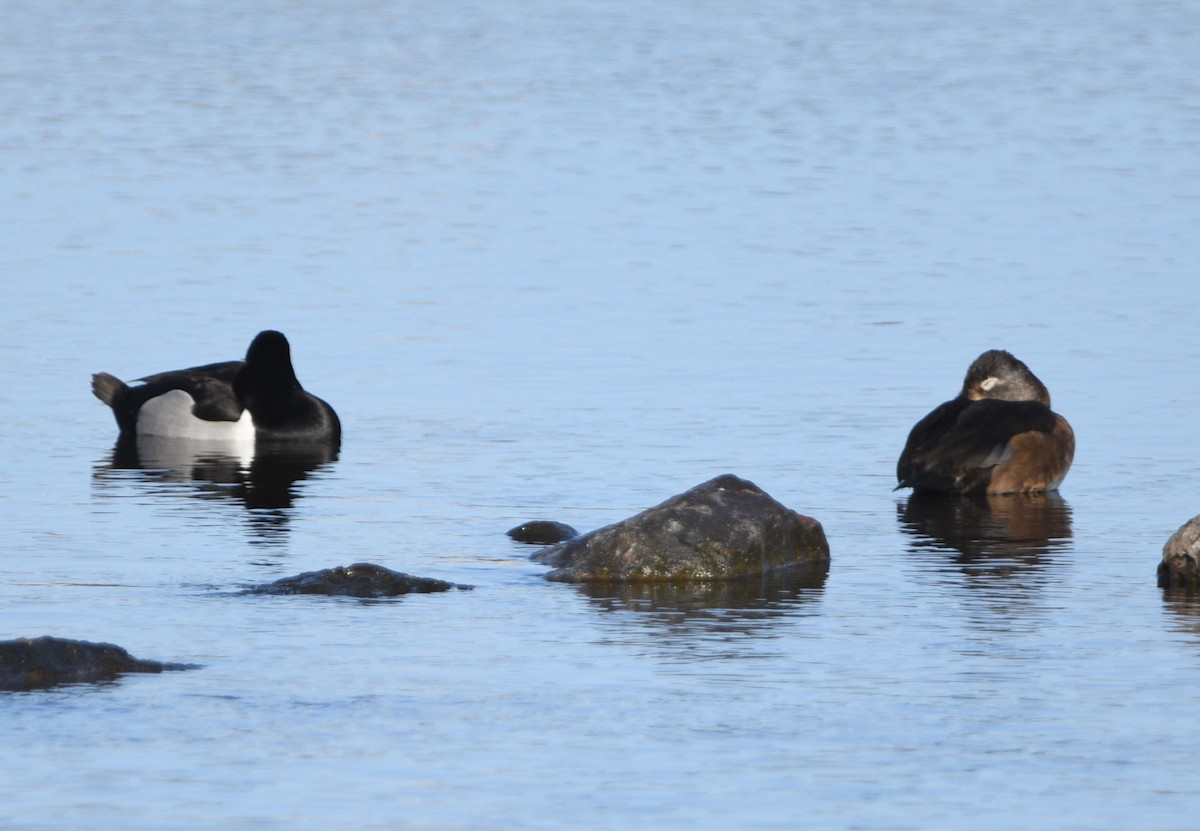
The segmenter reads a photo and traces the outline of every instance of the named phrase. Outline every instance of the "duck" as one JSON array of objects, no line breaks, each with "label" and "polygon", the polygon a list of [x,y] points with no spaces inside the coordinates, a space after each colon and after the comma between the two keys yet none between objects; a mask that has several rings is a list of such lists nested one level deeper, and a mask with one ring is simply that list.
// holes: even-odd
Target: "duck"
[{"label": "duck", "polygon": [[330,404],[303,389],[294,372],[289,341],[280,331],[266,330],[255,335],[243,360],[226,361],[148,375],[129,384],[104,371],[92,375],[92,394],[112,409],[122,438],[130,436],[265,443],[340,443],[341,422]]},{"label": "duck", "polygon": [[1024,363],[1005,350],[988,350],[969,366],[959,396],[938,406],[913,426],[897,465],[897,490],[910,487],[916,492],[960,494],[995,494],[1036,493],[1056,490],[1068,472],[1074,456],[1075,444],[1073,429],[1064,417],[1052,411],[1049,390]]}]

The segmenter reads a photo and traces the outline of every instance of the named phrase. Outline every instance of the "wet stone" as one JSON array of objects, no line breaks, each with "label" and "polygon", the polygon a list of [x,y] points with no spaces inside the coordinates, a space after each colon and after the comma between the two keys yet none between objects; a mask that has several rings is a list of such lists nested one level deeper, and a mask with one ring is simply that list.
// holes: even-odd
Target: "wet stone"
[{"label": "wet stone", "polygon": [[370,598],[390,597],[411,593],[426,593],[447,591],[453,589],[469,589],[473,587],[436,579],[419,577],[391,570],[379,565],[368,563],[359,563],[348,566],[340,566],[301,574],[254,587],[249,592],[257,594],[287,595],[295,594],[330,595]]},{"label": "wet stone", "polygon": [[550,545],[578,536],[578,531],[571,526],[564,523],[547,520],[533,520],[517,526],[506,532],[508,536],[517,542],[529,544]]},{"label": "wet stone", "polygon": [[820,522],[783,506],[749,481],[727,474],[710,480],[633,517],[535,552],[530,558],[553,568],[546,579],[569,582],[613,582],[719,580],[767,574],[801,566],[828,567],[829,547]]},{"label": "wet stone", "polygon": [[1179,528],[1165,543],[1157,573],[1159,585],[1163,587],[1171,586],[1200,584],[1200,514]]},{"label": "wet stone", "polygon": [[22,638],[0,642],[0,690],[29,690],[47,688],[62,684],[110,681],[125,673],[156,673],[198,668],[191,664],[167,663],[134,658],[123,648],[108,643],[97,643],[46,636],[32,639]]}]

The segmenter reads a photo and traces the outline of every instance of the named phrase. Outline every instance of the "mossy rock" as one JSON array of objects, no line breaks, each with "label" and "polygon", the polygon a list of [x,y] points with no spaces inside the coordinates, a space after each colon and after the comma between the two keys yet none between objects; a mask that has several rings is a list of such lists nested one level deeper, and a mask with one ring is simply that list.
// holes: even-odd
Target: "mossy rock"
[{"label": "mossy rock", "polygon": [[546,575],[549,580],[572,582],[711,581],[768,574],[799,566],[828,565],[831,553],[821,524],[782,505],[753,483],[726,473],[627,519],[535,552],[531,558],[555,569]]}]

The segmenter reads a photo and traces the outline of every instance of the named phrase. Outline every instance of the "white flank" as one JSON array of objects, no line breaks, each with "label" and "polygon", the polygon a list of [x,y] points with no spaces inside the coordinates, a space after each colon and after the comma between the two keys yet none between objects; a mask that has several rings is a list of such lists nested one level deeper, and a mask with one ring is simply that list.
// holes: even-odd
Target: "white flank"
[{"label": "white flank", "polygon": [[255,431],[249,410],[244,410],[238,422],[210,421],[197,418],[191,411],[195,402],[189,394],[181,390],[171,390],[144,403],[138,412],[137,433],[138,437],[149,436],[238,443],[245,442],[254,443]]}]

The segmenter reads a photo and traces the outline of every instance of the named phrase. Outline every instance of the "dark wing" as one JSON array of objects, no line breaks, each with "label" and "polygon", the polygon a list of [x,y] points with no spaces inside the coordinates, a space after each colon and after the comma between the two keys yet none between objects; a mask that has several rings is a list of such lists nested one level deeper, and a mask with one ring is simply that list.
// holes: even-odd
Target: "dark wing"
[{"label": "dark wing", "polygon": [[[214,378],[231,384],[243,365],[244,361],[234,360],[232,361],[219,362],[181,370],[166,371],[136,379],[136,382],[148,384],[158,382],[179,382],[186,376],[202,376]],[[171,386],[166,389],[183,388],[176,386]]]},{"label": "dark wing", "polygon": [[985,485],[993,467],[1006,461],[1011,455],[1010,440],[1016,435],[1032,431],[1049,433],[1055,428],[1055,416],[1049,408],[1037,402],[985,399],[978,401],[955,401],[942,405],[914,427],[897,469],[899,486],[935,490],[971,490],[980,485]]},{"label": "dark wing", "polygon": [[234,392],[232,382],[243,362],[230,361],[186,369],[159,373],[139,379],[142,383],[126,388],[124,406],[134,413],[147,401],[172,390],[177,389],[187,392],[196,402],[192,413],[199,418],[211,421],[237,421],[241,416],[244,406]]},{"label": "dark wing", "polygon": [[940,405],[919,421],[911,430],[897,465],[898,488],[910,486],[917,471],[914,466],[920,464],[930,449],[948,433],[970,402],[962,399],[954,399]]}]

